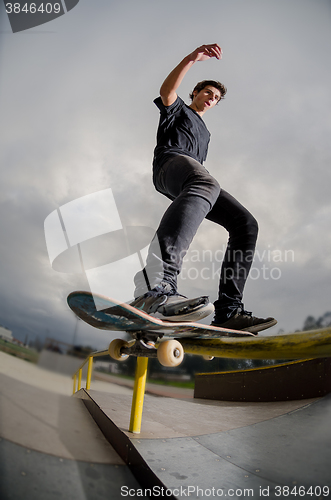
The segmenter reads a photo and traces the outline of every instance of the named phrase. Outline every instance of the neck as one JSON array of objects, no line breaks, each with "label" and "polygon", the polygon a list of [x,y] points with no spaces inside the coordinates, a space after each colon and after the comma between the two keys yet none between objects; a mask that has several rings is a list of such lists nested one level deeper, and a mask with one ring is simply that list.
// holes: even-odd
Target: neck
[{"label": "neck", "polygon": [[200,110],[192,103],[189,107],[192,109],[198,114],[202,117],[205,112],[204,110],[202,111]]}]

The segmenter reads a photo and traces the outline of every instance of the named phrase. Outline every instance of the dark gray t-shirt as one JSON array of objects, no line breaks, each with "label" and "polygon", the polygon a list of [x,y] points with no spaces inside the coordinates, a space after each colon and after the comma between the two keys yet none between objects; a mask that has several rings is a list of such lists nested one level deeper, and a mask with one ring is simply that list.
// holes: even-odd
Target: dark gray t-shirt
[{"label": "dark gray t-shirt", "polygon": [[205,160],[207,156],[208,146],[210,138],[210,134],[204,122],[198,113],[185,104],[181,98],[177,97],[176,101],[170,106],[164,106],[161,97],[157,97],[154,102],[160,111],[160,119],[157,134],[157,144],[154,153],[153,165],[159,167],[172,156],[180,154],[189,156],[195,159],[202,164]]}]

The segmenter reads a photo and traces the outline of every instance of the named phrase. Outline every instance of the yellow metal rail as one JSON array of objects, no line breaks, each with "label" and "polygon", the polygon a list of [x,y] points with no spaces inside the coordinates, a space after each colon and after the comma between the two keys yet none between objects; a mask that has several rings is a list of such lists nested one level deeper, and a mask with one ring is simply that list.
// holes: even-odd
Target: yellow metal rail
[{"label": "yellow metal rail", "polygon": [[110,354],[107,349],[102,351],[96,351],[91,353],[84,361],[78,369],[73,375],[73,394],[74,394],[81,389],[82,377],[82,372],[85,365],[88,364],[87,370],[86,385],[86,390],[90,390],[93,367],[93,361],[94,357],[102,356]]},{"label": "yellow metal rail", "polygon": [[136,434],[140,434],[141,426],[144,398],[148,364],[148,358],[142,357],[138,357],[137,360],[134,388],[133,395],[131,410],[131,415],[130,422],[129,431]]},{"label": "yellow metal rail", "polygon": [[[131,410],[131,415],[130,419],[129,432],[139,434],[141,429],[142,416],[146,382],[148,365],[148,358],[138,357],[137,362],[134,386]],[[109,355],[108,349],[103,351],[92,352],[85,360],[73,375],[73,395],[82,388],[82,372],[85,365],[87,364],[86,390],[90,390],[93,367],[93,358],[100,356]]]},{"label": "yellow metal rail", "polygon": [[237,338],[223,337],[219,339],[190,339],[182,338],[181,343],[186,353],[226,358],[247,359],[272,359],[291,360],[324,357],[331,357],[331,327],[311,331],[299,332],[290,334],[243,338]]}]

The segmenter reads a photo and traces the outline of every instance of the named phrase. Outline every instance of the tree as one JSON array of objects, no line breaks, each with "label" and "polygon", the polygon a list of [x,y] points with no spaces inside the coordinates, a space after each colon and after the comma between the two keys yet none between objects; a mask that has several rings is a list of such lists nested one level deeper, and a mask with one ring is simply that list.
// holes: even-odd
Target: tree
[{"label": "tree", "polygon": [[331,325],[331,312],[327,312],[323,314],[323,315],[316,319],[314,316],[310,315],[307,317],[304,323],[303,328],[304,331],[317,329],[330,327]]}]

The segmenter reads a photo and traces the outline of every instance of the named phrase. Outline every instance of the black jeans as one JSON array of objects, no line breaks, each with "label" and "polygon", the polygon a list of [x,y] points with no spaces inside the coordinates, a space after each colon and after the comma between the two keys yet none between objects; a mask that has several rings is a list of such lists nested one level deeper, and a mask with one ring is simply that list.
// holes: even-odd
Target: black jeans
[{"label": "black jeans", "polygon": [[135,296],[141,295],[161,282],[169,283],[177,291],[177,277],[181,270],[183,259],[201,222],[206,218],[224,227],[229,233],[229,238],[221,269],[218,298],[215,303],[216,318],[223,319],[229,312],[241,306],[244,287],[253,259],[258,231],[258,225],[254,217],[233,197],[221,188],[218,183],[199,162],[187,156],[180,155],[170,158],[161,168],[155,168],[153,178],[154,184],[157,190],[172,200],[161,221],[149,250],[145,269],[136,275],[135,280],[136,287]]}]

